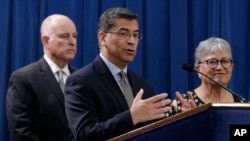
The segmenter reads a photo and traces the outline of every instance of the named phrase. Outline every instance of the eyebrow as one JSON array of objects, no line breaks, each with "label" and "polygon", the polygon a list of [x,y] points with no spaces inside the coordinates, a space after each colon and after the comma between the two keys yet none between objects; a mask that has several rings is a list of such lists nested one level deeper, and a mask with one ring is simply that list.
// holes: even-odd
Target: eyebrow
[{"label": "eyebrow", "polygon": [[[120,28],[118,31],[124,30],[129,32],[129,29],[125,28]],[[139,32],[139,29],[136,30],[132,32]]]},{"label": "eyebrow", "polygon": [[219,60],[228,59],[232,59],[229,57],[223,57],[219,59],[218,59],[214,57],[213,58],[205,59],[208,60]]},{"label": "eyebrow", "polygon": [[67,32],[60,32],[62,33],[58,33],[58,35],[71,34],[79,34],[76,32],[71,33]]}]

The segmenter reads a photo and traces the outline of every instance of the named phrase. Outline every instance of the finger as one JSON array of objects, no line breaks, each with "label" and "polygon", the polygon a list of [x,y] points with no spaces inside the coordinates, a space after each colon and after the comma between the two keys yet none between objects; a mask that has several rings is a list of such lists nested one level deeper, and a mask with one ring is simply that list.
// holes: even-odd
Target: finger
[{"label": "finger", "polygon": [[188,99],[190,99],[194,101],[193,94],[191,91],[188,91],[187,94]]},{"label": "finger", "polygon": [[143,96],[144,90],[142,89],[140,89],[136,95],[135,99],[134,97],[134,102],[136,102],[142,99],[142,94]]},{"label": "finger", "polygon": [[165,117],[167,112],[169,112],[172,108],[169,106],[165,106],[167,107],[163,107],[156,110],[156,114],[155,115],[160,118],[161,118]]},{"label": "finger", "polygon": [[185,104],[187,102],[186,99],[184,99],[180,93],[180,92],[177,91],[175,94],[176,94],[176,99],[180,101],[181,105]]},{"label": "finger", "polygon": [[154,115],[154,118],[152,120],[164,118],[166,117],[166,114],[165,113],[162,113]]},{"label": "finger", "polygon": [[159,101],[155,103],[153,103],[157,106],[154,108],[161,108],[167,106],[165,105],[170,105],[171,103],[171,99],[163,99]]},{"label": "finger", "polygon": [[195,108],[196,106],[195,102],[193,101],[195,100],[189,99],[188,102],[191,108]]},{"label": "finger", "polygon": [[164,100],[165,106],[167,105],[171,105],[172,101],[171,99],[166,99]]},{"label": "finger", "polygon": [[170,111],[171,109],[172,111],[172,107],[170,106],[167,106],[157,109],[159,113],[165,113]]},{"label": "finger", "polygon": [[177,100],[178,98],[178,100],[182,98],[182,94],[181,96],[180,92],[176,91],[175,93],[176,97]]},{"label": "finger", "polygon": [[160,101],[166,98],[168,94],[166,93],[161,93],[163,94],[158,94],[152,97],[147,99],[148,102],[153,103]]}]

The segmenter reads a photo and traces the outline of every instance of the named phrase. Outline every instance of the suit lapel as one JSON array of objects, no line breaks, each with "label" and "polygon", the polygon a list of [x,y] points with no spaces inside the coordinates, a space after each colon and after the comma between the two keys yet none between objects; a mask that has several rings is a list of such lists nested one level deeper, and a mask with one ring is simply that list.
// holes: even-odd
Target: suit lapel
[{"label": "suit lapel", "polygon": [[101,56],[99,56],[95,59],[94,64],[96,68],[97,72],[99,75],[101,79],[101,80],[104,84],[109,90],[111,94],[118,102],[124,111],[128,109],[128,106],[124,96],[120,88],[115,79],[111,73],[106,65],[100,57]]},{"label": "suit lapel", "polygon": [[135,78],[133,73],[132,72],[128,70],[127,72],[127,76],[130,84],[132,88],[134,98],[136,96],[137,92],[140,92],[138,91],[142,88],[139,88],[136,84],[137,81],[133,78]]},{"label": "suit lapel", "polygon": [[[64,108],[64,96],[56,79],[49,66],[45,60],[44,58],[43,58],[39,60],[40,65],[40,69],[42,80],[43,78],[46,83],[48,88],[55,96],[59,101]],[[69,68],[71,72],[75,71],[75,68],[69,67],[71,68]]]}]

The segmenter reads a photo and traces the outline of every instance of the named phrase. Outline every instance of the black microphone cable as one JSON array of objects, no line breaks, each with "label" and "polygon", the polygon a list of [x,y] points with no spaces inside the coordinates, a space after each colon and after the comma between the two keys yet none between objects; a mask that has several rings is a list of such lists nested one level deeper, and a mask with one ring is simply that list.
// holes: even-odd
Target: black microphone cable
[{"label": "black microphone cable", "polygon": [[235,93],[222,85],[207,75],[199,71],[195,70],[193,66],[188,64],[183,64],[182,67],[182,69],[190,72],[196,72],[204,76],[213,82],[218,85],[232,94],[237,95]]}]

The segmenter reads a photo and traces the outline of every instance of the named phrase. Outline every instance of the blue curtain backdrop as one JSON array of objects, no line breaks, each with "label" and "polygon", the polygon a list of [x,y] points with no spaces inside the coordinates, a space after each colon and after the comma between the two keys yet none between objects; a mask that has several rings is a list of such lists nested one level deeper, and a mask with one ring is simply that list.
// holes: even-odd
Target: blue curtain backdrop
[{"label": "blue curtain backdrop", "polygon": [[41,22],[46,16],[56,13],[64,14],[72,18],[76,25],[79,33],[78,40],[78,52],[75,60],[70,63],[79,68],[89,63],[95,58],[98,53],[97,34],[97,26],[98,18],[103,11],[111,7],[117,6],[129,8],[138,14],[140,22],[140,29],[143,34],[143,40],[140,41],[137,56],[133,63],[129,64],[129,68],[145,78],[152,84],[157,92],[168,92],[172,99],[175,91],[185,92],[196,87],[200,82],[195,73],[184,72],[181,68],[181,64],[186,63],[194,64],[193,57],[194,50],[200,41],[212,36],[220,37],[226,39],[231,44],[233,53],[235,66],[229,88],[239,94],[250,100],[249,88],[250,82],[250,61],[249,57],[250,21],[250,0],[0,0],[0,6],[0,79],[0,141],[6,141],[11,140],[8,132],[5,106],[6,92],[10,74],[15,70],[23,66],[38,60],[43,54],[40,38],[39,30]]}]

